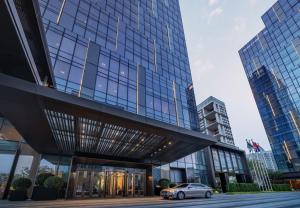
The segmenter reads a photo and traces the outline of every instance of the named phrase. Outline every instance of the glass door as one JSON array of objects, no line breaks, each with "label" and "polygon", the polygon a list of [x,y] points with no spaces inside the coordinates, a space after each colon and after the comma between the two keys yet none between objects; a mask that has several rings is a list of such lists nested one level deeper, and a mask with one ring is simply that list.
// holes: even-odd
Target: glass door
[{"label": "glass door", "polygon": [[91,197],[104,197],[105,195],[104,191],[105,189],[105,172],[101,172],[93,171],[91,174],[91,186],[90,193]]},{"label": "glass door", "polygon": [[80,198],[84,198],[91,197],[95,198],[112,197],[121,197],[130,196],[128,197],[144,196],[145,192],[145,173],[141,172],[127,171],[120,168],[116,169],[109,167],[110,168],[97,170],[95,169],[85,169],[77,170],[74,176],[75,180],[73,192],[75,197]]},{"label": "glass door", "polygon": [[107,171],[106,174],[106,189],[105,194],[106,192],[106,197],[121,197],[125,195],[125,174],[122,172],[117,172]]},{"label": "glass door", "polygon": [[125,195],[125,174],[122,172],[116,172],[114,173],[115,181],[115,194],[117,197],[121,197]]},{"label": "glass door", "polygon": [[131,173],[128,173],[127,176],[127,196],[132,197],[134,196],[134,180],[133,175],[135,174]]},{"label": "glass door", "polygon": [[75,197],[79,197],[82,198],[86,197],[90,197],[91,178],[91,171],[85,170],[79,170],[81,171],[77,171],[77,177],[76,181],[77,181],[75,188]]},{"label": "glass door", "polygon": [[137,174],[133,174],[134,186],[134,196],[144,196],[145,182],[145,175],[140,173],[135,173]]}]

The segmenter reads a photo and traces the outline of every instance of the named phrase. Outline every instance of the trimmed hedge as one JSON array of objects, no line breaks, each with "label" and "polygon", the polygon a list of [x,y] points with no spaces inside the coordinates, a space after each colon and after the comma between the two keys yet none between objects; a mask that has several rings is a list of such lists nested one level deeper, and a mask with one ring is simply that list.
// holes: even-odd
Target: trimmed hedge
[{"label": "trimmed hedge", "polygon": [[228,192],[258,192],[260,191],[259,187],[255,184],[251,183],[229,183],[228,188]]},{"label": "trimmed hedge", "polygon": [[291,191],[291,189],[289,185],[287,184],[272,184],[272,187],[273,191]]}]

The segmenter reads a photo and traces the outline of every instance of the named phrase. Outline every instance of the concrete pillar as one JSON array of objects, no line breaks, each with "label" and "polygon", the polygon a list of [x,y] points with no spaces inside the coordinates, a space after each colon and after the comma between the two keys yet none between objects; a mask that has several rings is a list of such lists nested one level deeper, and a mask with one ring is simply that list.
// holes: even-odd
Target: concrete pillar
[{"label": "concrete pillar", "polygon": [[213,158],[211,151],[211,149],[212,148],[208,147],[204,149],[205,161],[207,167],[208,177],[209,182],[211,185],[211,186],[215,188],[217,184],[216,185],[215,172]]},{"label": "concrete pillar", "polygon": [[153,179],[152,168],[154,167],[150,166],[146,168],[146,192],[145,196],[153,196],[154,194]]}]

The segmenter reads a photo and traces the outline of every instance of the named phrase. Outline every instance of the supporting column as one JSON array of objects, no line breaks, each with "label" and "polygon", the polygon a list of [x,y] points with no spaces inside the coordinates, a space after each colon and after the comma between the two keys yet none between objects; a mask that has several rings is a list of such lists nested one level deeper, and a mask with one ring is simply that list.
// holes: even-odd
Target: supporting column
[{"label": "supporting column", "polygon": [[33,155],[33,159],[31,167],[29,174],[29,178],[32,180],[32,185],[29,189],[28,192],[28,197],[31,198],[32,196],[33,190],[37,176],[40,163],[41,158],[41,154],[35,153],[37,154]]},{"label": "supporting column", "polygon": [[205,162],[207,167],[208,177],[209,182],[212,187],[216,188],[217,184],[216,183],[215,173],[213,157],[211,152],[211,148],[209,147],[208,147],[204,149]]},{"label": "supporting column", "polygon": [[75,172],[75,168],[76,166],[74,164],[74,157],[72,157],[70,166],[69,171],[68,179],[67,184],[65,195],[65,199],[73,198],[74,194],[73,191],[74,193],[75,181],[75,177],[74,177],[76,173]]},{"label": "supporting column", "polygon": [[3,195],[2,199],[7,199],[9,192],[10,188],[14,175],[17,164],[19,158],[20,152],[20,145],[19,143],[18,149],[16,151],[12,166],[10,172],[10,174],[7,181],[5,189]]},{"label": "supporting column", "polygon": [[154,167],[150,166],[147,168],[146,169],[146,192],[145,196],[153,196],[154,193],[153,180],[152,168]]}]

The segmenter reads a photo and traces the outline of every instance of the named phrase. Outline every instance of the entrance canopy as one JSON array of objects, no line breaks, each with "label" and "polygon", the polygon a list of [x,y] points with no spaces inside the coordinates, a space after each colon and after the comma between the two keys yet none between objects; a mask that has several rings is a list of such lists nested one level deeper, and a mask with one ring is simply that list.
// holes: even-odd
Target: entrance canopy
[{"label": "entrance canopy", "polygon": [[0,74],[0,113],[12,122],[12,123],[30,145],[37,151],[41,153],[69,155],[85,155],[91,157],[99,157],[108,159],[130,161],[148,163],[168,163],[199,150],[216,142],[214,138],[203,134],[199,132],[189,130],[169,124],[141,116],[104,104],[67,94],[47,87],[39,86],[33,83],[2,74]]}]

